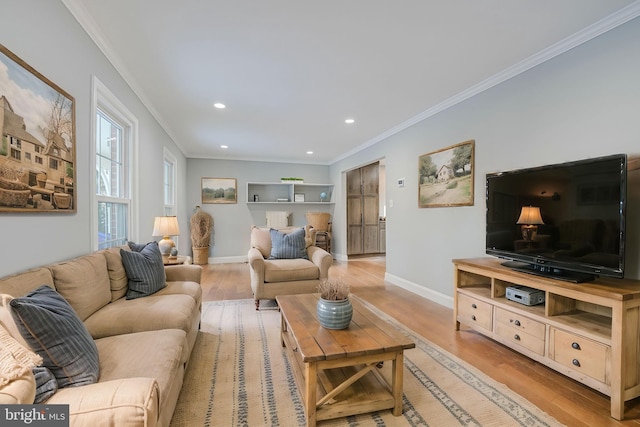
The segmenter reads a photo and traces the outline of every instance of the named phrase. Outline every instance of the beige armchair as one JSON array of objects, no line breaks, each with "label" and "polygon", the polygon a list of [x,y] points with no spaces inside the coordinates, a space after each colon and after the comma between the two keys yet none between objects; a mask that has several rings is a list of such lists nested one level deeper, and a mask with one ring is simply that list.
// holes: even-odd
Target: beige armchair
[{"label": "beige armchair", "polygon": [[[262,228],[254,226],[251,231],[251,248],[248,253],[248,260],[251,280],[251,284],[257,311],[261,299],[274,299],[279,295],[284,295],[316,292],[317,287],[321,280],[328,277],[328,272],[333,260],[331,255],[326,251],[314,245],[315,237],[313,229],[307,225],[304,229],[304,244],[308,258],[287,258],[269,259],[272,254],[272,242],[269,228]],[[302,227],[286,227],[278,230],[288,235]]]}]

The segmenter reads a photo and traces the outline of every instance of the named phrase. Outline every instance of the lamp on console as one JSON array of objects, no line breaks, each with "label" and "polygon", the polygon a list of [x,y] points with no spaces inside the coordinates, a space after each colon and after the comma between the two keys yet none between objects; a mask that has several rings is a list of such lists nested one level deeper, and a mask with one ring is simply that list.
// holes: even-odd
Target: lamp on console
[{"label": "lamp on console", "polygon": [[539,207],[527,206],[523,206],[521,212],[520,216],[516,223],[522,226],[522,236],[525,241],[530,242],[536,237],[537,231],[537,225],[544,225],[541,215]]},{"label": "lamp on console", "polygon": [[153,237],[163,237],[163,239],[158,242],[159,248],[163,256],[169,256],[172,248],[175,248],[175,243],[169,236],[175,236],[180,234],[178,222],[176,216],[160,216],[155,218],[154,223],[153,234],[152,232]]}]

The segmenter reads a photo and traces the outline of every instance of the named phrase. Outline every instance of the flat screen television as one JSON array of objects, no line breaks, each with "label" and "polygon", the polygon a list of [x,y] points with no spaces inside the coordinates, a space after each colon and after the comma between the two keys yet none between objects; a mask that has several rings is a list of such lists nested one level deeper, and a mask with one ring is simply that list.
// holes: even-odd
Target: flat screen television
[{"label": "flat screen television", "polygon": [[579,283],[592,280],[598,276],[622,278],[624,274],[625,223],[627,159],[625,154],[609,156],[538,167],[486,174],[486,254],[508,260],[504,265],[521,271]]}]

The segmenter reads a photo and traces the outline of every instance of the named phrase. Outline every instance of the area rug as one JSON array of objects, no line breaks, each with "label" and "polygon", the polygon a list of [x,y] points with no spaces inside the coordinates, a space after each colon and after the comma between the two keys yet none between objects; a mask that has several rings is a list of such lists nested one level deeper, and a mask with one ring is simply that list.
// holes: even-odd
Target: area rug
[{"label": "area rug", "polygon": [[[280,314],[277,309],[255,311],[254,300],[228,300],[203,303],[202,322],[180,397],[171,423],[172,427],[191,426],[305,426],[305,418],[302,401],[280,339]],[[395,418],[389,410],[339,419],[318,422],[318,426],[430,426],[434,427],[465,426],[561,426],[557,421],[508,388],[410,330],[374,307],[368,307],[412,338],[417,347],[405,352],[403,415]],[[390,362],[382,370],[390,370]]]}]

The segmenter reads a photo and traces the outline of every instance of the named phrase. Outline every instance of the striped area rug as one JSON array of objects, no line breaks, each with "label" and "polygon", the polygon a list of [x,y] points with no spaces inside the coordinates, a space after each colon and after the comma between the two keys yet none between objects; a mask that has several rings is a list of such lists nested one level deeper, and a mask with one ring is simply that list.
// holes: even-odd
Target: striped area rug
[{"label": "striped area rug", "polygon": [[[302,401],[280,339],[280,315],[277,309],[256,311],[253,300],[230,300],[203,303],[202,324],[178,403],[171,423],[171,427],[190,426],[305,426],[305,419]],[[416,348],[405,352],[404,392],[403,416],[395,417],[388,411],[318,422],[318,426],[430,426],[434,427],[465,426],[561,426],[557,421],[505,386],[495,381],[451,354],[429,342],[370,305],[372,310],[410,336],[416,344]],[[383,366],[383,371],[390,369],[390,363]]]}]

